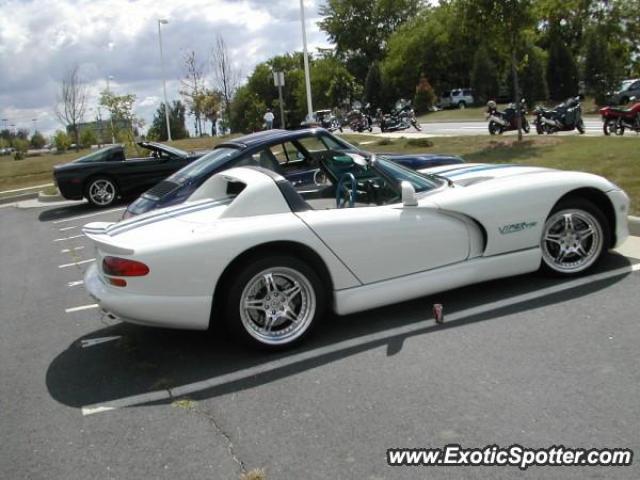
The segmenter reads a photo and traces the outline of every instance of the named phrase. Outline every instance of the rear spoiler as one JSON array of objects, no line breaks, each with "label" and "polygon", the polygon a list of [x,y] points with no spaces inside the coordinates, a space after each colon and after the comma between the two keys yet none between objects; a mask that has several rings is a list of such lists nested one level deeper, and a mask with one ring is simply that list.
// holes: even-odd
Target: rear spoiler
[{"label": "rear spoiler", "polygon": [[103,252],[124,255],[134,255],[134,249],[116,245],[112,241],[114,240],[108,234],[106,229],[115,223],[105,222],[94,222],[86,225],[82,228],[83,234],[95,243]]}]

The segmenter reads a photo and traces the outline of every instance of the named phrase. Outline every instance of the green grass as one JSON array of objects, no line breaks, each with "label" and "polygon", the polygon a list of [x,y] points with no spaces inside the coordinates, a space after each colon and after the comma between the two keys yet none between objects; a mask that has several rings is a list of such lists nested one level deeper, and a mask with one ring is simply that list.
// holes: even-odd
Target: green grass
[{"label": "green grass", "polygon": [[[634,215],[640,214],[640,156],[639,139],[632,137],[536,136],[526,138],[522,142],[509,138],[497,138],[488,136],[477,136],[430,138],[434,145],[428,148],[412,146],[409,139],[395,139],[392,145],[380,145],[375,142],[364,146],[366,150],[377,152],[412,153],[444,153],[462,155],[467,162],[494,163],[513,163],[589,172],[604,176],[623,188],[632,200],[631,210]],[[359,135],[355,136],[345,135],[347,142],[353,139],[362,143],[378,138]]]}]

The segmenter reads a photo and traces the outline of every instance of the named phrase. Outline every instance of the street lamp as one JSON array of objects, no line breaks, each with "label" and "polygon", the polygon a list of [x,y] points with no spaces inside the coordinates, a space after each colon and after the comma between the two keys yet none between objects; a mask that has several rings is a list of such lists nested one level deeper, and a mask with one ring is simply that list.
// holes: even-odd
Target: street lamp
[{"label": "street lamp", "polygon": [[165,71],[163,53],[162,42],[161,25],[164,24],[165,25],[169,23],[167,19],[158,19],[158,26],[159,44],[161,63],[161,67],[163,84],[163,88],[165,109],[165,116],[168,140],[168,141],[172,141],[170,126],[169,111],[169,105],[167,99]]},{"label": "street lamp", "polygon": [[[110,122],[112,137],[112,144],[115,144],[115,136],[112,113],[110,113]],[[114,79],[113,75],[108,75],[106,79],[107,83],[107,93],[111,95],[110,86],[110,80]]]},{"label": "street lamp", "polygon": [[301,21],[302,27],[303,46],[304,66],[305,77],[306,91],[307,101],[308,115],[308,119],[311,120],[313,111],[309,67],[306,32],[305,21],[304,6],[303,1],[305,0],[300,0]]}]

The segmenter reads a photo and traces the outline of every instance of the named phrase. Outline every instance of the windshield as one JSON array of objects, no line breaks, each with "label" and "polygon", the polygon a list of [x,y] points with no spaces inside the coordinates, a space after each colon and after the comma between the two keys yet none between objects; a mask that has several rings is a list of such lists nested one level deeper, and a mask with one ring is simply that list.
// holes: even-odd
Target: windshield
[{"label": "windshield", "polygon": [[209,173],[223,166],[228,160],[231,157],[239,151],[237,148],[227,147],[221,147],[214,150],[188,165],[172,175],[168,180],[174,180],[178,178],[195,178]]},{"label": "windshield", "polygon": [[417,193],[429,191],[441,185],[445,182],[436,178],[431,179],[419,173],[397,164],[385,158],[378,158],[374,164],[377,169],[381,171],[388,177],[392,178],[398,186],[403,181],[407,181],[412,184]]},{"label": "windshield", "polygon": [[83,163],[94,162],[102,162],[114,160],[124,160],[124,155],[122,147],[107,147],[84,156],[77,159],[73,162]]},{"label": "windshield", "polygon": [[183,158],[188,156],[188,153],[182,150],[166,145],[160,145],[148,144],[150,150],[156,149],[161,152],[166,152],[172,155]]},{"label": "windshield", "polygon": [[624,82],[623,80],[620,86],[620,91],[623,91],[627,89],[633,82],[633,80],[625,80]]}]

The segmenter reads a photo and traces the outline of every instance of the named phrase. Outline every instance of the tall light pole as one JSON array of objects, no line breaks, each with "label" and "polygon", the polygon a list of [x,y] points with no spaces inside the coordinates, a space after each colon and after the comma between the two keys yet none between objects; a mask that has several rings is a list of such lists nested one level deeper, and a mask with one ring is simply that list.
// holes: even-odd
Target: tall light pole
[{"label": "tall light pole", "polygon": [[[112,138],[112,144],[115,144],[115,135],[113,121],[113,116],[111,111],[110,114],[110,122]],[[108,75],[106,79],[107,83],[107,93],[111,95],[110,86],[110,81],[114,78],[112,75]]]},{"label": "tall light pole", "polygon": [[309,121],[312,117],[313,110],[312,101],[311,86],[310,81],[309,64],[307,47],[306,30],[305,21],[304,6],[303,1],[305,0],[300,0],[301,20],[302,30],[304,63],[305,79],[307,101],[308,115]]},{"label": "tall light pole", "polygon": [[170,126],[169,106],[167,98],[165,72],[162,43],[161,25],[170,23],[165,19],[158,19],[159,48],[160,50],[161,66],[163,85],[164,100],[165,108],[165,115],[168,141],[172,141]]}]

